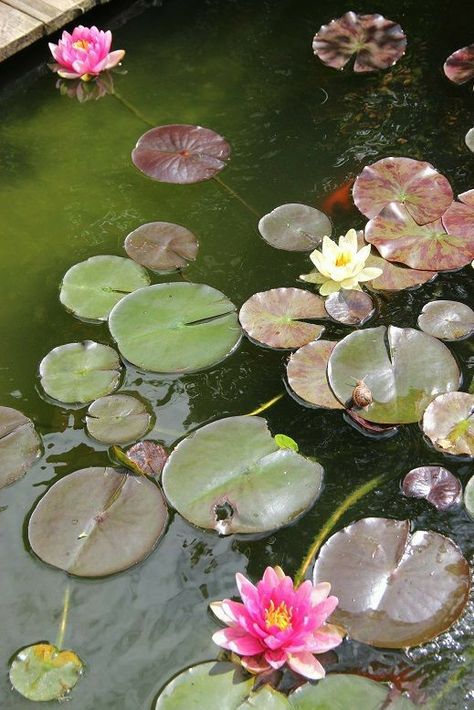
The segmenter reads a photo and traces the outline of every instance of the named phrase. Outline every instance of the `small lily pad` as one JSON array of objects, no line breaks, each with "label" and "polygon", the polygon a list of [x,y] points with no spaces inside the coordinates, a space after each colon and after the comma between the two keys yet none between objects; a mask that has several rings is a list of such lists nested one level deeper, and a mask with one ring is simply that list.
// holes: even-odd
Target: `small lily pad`
[{"label": "small lily pad", "polygon": [[100,398],[94,401],[89,407],[86,418],[86,424],[89,435],[99,441],[108,444],[121,444],[135,441],[142,437],[149,429],[151,417],[142,401],[130,395],[116,394]]},{"label": "small lily pad", "polygon": [[305,345],[290,356],[287,366],[287,376],[290,389],[305,403],[312,406],[330,409],[343,409],[344,407],[334,395],[327,380],[327,363],[336,343],[332,341],[319,340]]},{"label": "small lily pad", "polygon": [[99,397],[109,394],[115,390],[119,384],[121,371],[121,364],[115,349],[92,341],[85,341],[58,346],[48,353],[40,363],[39,372],[43,389],[48,396],[63,403],[88,403]]},{"label": "small lily pad", "polygon": [[474,153],[474,127],[473,127],[466,133],[465,140],[466,145],[470,151]]},{"label": "small lily pad", "polygon": [[158,478],[161,474],[163,468],[168,458],[168,452],[161,446],[152,441],[142,441],[129,448],[126,453],[129,458],[144,474]]},{"label": "small lily pad", "polygon": [[64,700],[76,684],[83,672],[83,663],[76,653],[70,650],[59,650],[56,646],[45,643],[39,643],[24,648],[17,653],[10,666],[10,681],[13,686],[21,695],[30,700],[37,701]]},{"label": "small lily pad", "polygon": [[265,241],[273,247],[289,251],[311,251],[320,245],[324,236],[331,236],[332,226],[328,217],[318,209],[300,203],[290,203],[279,206],[261,218],[258,224],[258,230]]},{"label": "small lily pad", "polygon": [[374,312],[374,304],[372,298],[366,293],[362,291],[342,289],[328,296],[325,301],[325,308],[330,317],[336,321],[348,325],[361,325],[371,318]]},{"label": "small lily pad", "polygon": [[41,440],[36,431],[32,421],[20,412],[12,408],[0,406],[0,459],[1,463],[0,474],[0,488],[10,485],[23,476],[41,453]]},{"label": "small lily pad", "polygon": [[474,518],[474,476],[471,476],[465,488],[464,495],[464,502],[466,509],[473,520]]},{"label": "small lily pad", "polygon": [[420,329],[433,336],[443,340],[453,341],[465,338],[471,335],[474,331],[474,311],[467,305],[456,301],[444,300],[428,302],[423,308],[421,315],[418,318],[418,325]]},{"label": "small lily pad", "polygon": [[423,466],[412,469],[403,479],[402,488],[404,495],[408,497],[424,498],[439,510],[445,510],[460,502],[462,495],[462,487],[459,479],[446,469],[440,466]]},{"label": "small lily pad", "polygon": [[451,392],[437,396],[425,410],[422,425],[423,431],[437,450],[447,454],[474,457],[474,395],[464,392]]},{"label": "small lily pad", "polygon": [[277,446],[282,449],[289,449],[298,452],[299,448],[297,442],[289,436],[282,434],[275,434],[274,440]]},{"label": "small lily pad", "polygon": [[244,303],[239,312],[239,320],[244,330],[251,339],[269,347],[280,349],[291,349],[300,347],[320,337],[324,331],[324,326],[306,322],[309,319],[323,319],[327,317],[323,299],[316,295],[303,289],[293,288],[277,288],[255,294]]},{"label": "small lily pad", "polygon": [[441,218],[447,232],[470,241],[474,232],[474,190],[470,190],[458,196],[459,202],[453,201]]},{"label": "small lily pad", "polygon": [[171,271],[186,267],[190,261],[195,261],[198,251],[198,242],[194,234],[187,228],[177,224],[166,222],[150,222],[142,225],[130,233],[125,240],[124,247],[129,257],[139,264],[155,271]]},{"label": "small lily pad", "polygon": [[456,84],[463,84],[474,79],[474,44],[471,44],[456,51],[448,57],[444,65],[444,72],[449,80]]}]

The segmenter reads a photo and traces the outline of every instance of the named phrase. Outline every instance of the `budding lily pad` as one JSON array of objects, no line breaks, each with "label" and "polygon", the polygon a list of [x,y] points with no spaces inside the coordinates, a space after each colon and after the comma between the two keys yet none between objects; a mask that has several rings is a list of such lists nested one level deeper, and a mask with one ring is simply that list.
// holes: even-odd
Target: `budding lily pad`
[{"label": "budding lily pad", "polygon": [[459,388],[460,372],[456,361],[446,345],[435,338],[416,329],[378,326],[380,327],[355,331],[336,344],[328,361],[328,379],[335,396],[346,406],[351,406],[354,389],[360,380],[369,388],[373,402],[356,410],[359,415],[368,421],[385,424],[418,422],[427,406],[440,392],[448,392]]},{"label": "budding lily pad", "polygon": [[321,466],[290,449],[280,449],[270,434],[265,419],[258,417],[238,416],[219,420],[200,428],[178,444],[171,454],[163,470],[162,479],[165,494],[170,503],[184,517],[196,526],[216,530],[221,534],[262,532],[277,529],[294,521],[312,505],[320,493],[323,470]]},{"label": "budding lily pad", "polygon": [[127,450],[126,455],[144,474],[158,478],[160,475],[168,457],[167,451],[161,446],[152,441],[143,441],[136,444]]},{"label": "budding lily pad", "polygon": [[154,271],[170,271],[183,268],[191,261],[195,261],[198,251],[198,242],[195,236],[189,229],[177,224],[166,222],[151,222],[140,226],[129,234],[125,240],[124,247],[129,257],[138,263]]},{"label": "budding lily pad", "polygon": [[421,315],[418,318],[418,325],[421,330],[443,340],[453,341],[468,337],[474,332],[474,312],[468,305],[455,301],[441,300],[430,302],[423,307]]},{"label": "budding lily pad", "polygon": [[342,289],[328,296],[325,301],[325,309],[331,318],[338,322],[348,325],[361,325],[367,321],[374,313],[374,304],[372,298],[366,293],[362,291]]},{"label": "budding lily pad", "polygon": [[474,475],[469,480],[465,488],[464,495],[464,503],[467,510],[470,516],[474,519]]},{"label": "budding lily pad", "polygon": [[275,248],[291,251],[311,251],[320,245],[324,236],[332,236],[332,226],[328,217],[318,209],[300,203],[290,203],[279,206],[261,218],[258,224],[258,230],[265,241]]},{"label": "budding lily pad", "polygon": [[14,658],[10,667],[10,681],[12,685],[18,692],[29,700],[36,701],[64,700],[76,684],[83,672],[83,663],[76,653],[70,650],[59,650],[56,646],[45,643],[39,643],[22,649]]},{"label": "budding lily pad", "polygon": [[168,518],[167,507],[162,494],[157,485],[144,477],[138,477],[113,468],[91,467],[74,472],[60,479],[42,497],[30,517],[28,528],[29,542],[34,553],[46,563],[81,577],[102,577],[124,570],[146,558],[156,546],[166,526]]},{"label": "budding lily pad", "polygon": [[148,285],[150,280],[146,270],[132,260],[122,257],[110,255],[98,255],[90,258],[70,268],[64,276],[60,293],[60,302],[75,315],[83,319],[100,321],[107,320],[109,314],[114,305],[126,294]]},{"label": "budding lily pad", "polygon": [[212,130],[198,126],[182,124],[174,124],[156,127],[148,131],[140,137],[132,153],[132,161],[137,168],[150,178],[162,182],[182,184],[188,184],[210,179],[224,168],[230,156],[230,146],[224,138]]},{"label": "budding lily pad", "polygon": [[404,648],[425,643],[450,627],[459,616],[468,600],[470,584],[469,565],[452,540],[437,533],[419,530],[410,534],[410,521],[401,521],[382,518],[364,518],[344,528],[331,537],[322,547],[314,568],[314,583],[330,582],[332,592],[338,597],[340,603],[331,617],[331,622],[343,625],[352,639],[384,648]]},{"label": "budding lily pad", "polygon": [[406,38],[400,26],[396,23],[383,17],[379,14],[361,15],[349,11],[340,18],[333,20],[327,25],[323,25],[315,36],[312,45],[314,54],[325,64],[336,69],[343,69],[348,63],[351,57],[355,55],[354,72],[369,72],[387,68],[393,65],[403,56],[406,46]]},{"label": "budding lily pad", "polygon": [[462,487],[459,479],[446,469],[440,466],[422,466],[411,470],[403,479],[402,488],[404,495],[408,497],[424,498],[435,507],[439,510],[444,510],[460,502],[462,494]]},{"label": "budding lily pad", "polygon": [[133,442],[145,435],[150,425],[151,417],[142,401],[130,395],[116,394],[100,398],[94,401],[89,407],[86,418],[86,424],[89,435],[102,443],[111,444],[116,444]]},{"label": "budding lily pad", "polygon": [[41,453],[41,440],[36,431],[32,421],[20,412],[12,408],[0,406],[0,488],[10,485],[23,476]]},{"label": "budding lily pad", "polygon": [[456,51],[448,57],[444,65],[444,72],[448,79],[454,83],[459,84],[463,84],[474,79],[474,44],[472,44]]},{"label": "budding lily pad", "polygon": [[448,233],[469,240],[474,232],[474,189],[463,193],[458,196],[459,202],[453,201],[441,218],[445,228]]},{"label": "budding lily pad", "polygon": [[388,157],[365,167],[355,181],[353,189],[353,199],[358,209],[369,219],[376,218],[386,206],[393,202],[403,204],[414,221],[421,225],[432,222],[440,218],[453,200],[453,192],[448,180],[429,163],[402,157]]},{"label": "budding lily pad", "polygon": [[55,348],[46,355],[40,363],[39,372],[43,389],[49,397],[64,403],[87,403],[97,398],[111,393],[118,387],[121,373],[121,364],[115,349],[92,341],[84,341],[60,346]]},{"label": "budding lily pad", "polygon": [[336,343],[332,341],[319,340],[305,345],[290,356],[287,366],[287,376],[290,389],[305,403],[312,406],[331,409],[344,409],[344,407],[334,395],[327,380],[327,363]]},{"label": "budding lily pad", "polygon": [[303,289],[293,288],[277,288],[255,294],[244,303],[239,312],[239,320],[244,330],[251,339],[272,348],[283,349],[290,349],[297,348],[317,339],[325,331],[323,326],[306,322],[307,319],[323,319],[327,317],[323,299],[316,295]]},{"label": "budding lily pad", "polygon": [[439,396],[428,406],[423,416],[422,428],[424,433],[430,440],[436,449],[446,454],[474,457],[474,394],[463,392],[451,392]]},{"label": "budding lily pad", "polygon": [[207,285],[184,282],[174,282],[154,285],[137,291],[123,298],[112,311],[109,318],[109,327],[123,357],[138,367],[155,372],[168,373],[188,372],[203,369],[220,362],[236,348],[241,337],[235,306],[223,293]]}]

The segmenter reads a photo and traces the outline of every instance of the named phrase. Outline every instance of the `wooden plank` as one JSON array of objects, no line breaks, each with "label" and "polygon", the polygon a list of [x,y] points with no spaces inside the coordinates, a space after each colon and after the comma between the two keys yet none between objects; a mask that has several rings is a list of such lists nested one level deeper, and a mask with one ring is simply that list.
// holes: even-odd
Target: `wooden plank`
[{"label": "wooden plank", "polygon": [[29,16],[41,21],[45,26],[45,33],[48,34],[60,28],[91,8],[96,4],[95,0],[2,0],[2,2],[16,9]]},{"label": "wooden plank", "polygon": [[0,1],[0,62],[40,38],[44,33],[43,24],[40,20],[33,18]]}]

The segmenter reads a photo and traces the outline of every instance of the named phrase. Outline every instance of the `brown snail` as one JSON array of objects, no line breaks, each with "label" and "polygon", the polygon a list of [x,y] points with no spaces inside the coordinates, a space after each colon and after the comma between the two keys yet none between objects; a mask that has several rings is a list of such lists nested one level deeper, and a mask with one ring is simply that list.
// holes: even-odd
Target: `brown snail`
[{"label": "brown snail", "polygon": [[352,395],[352,401],[357,407],[362,408],[369,406],[373,401],[372,393],[369,388],[363,380],[356,380],[356,385],[354,388]]}]

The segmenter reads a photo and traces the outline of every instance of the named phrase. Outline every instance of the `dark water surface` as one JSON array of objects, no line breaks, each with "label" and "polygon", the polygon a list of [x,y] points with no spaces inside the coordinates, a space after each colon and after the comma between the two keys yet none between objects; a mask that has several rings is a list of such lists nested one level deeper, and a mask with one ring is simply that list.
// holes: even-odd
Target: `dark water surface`
[{"label": "dark water surface", "polygon": [[[186,270],[188,279],[217,287],[239,306],[254,292],[272,287],[297,285],[297,275],[309,271],[308,256],[274,250],[258,236],[255,217],[213,182],[177,187],[147,180],[131,164],[130,151],[147,126],[113,96],[83,104],[60,94],[46,65],[46,44],[5,66],[0,93],[1,285],[0,404],[20,409],[36,422],[44,442],[45,455],[22,481],[0,492],[0,677],[2,710],[29,708],[31,704],[11,691],[7,675],[9,657],[20,647],[44,639],[54,641],[68,577],[36,560],[24,544],[24,522],[38,497],[59,477],[85,466],[107,464],[106,448],[88,437],[83,428],[84,409],[74,411],[45,402],[38,393],[37,365],[54,346],[88,338],[111,343],[106,325],[86,325],[65,312],[58,300],[58,287],[68,267],[95,254],[123,254],[122,243],[127,233],[146,221],[161,220],[182,223],[199,235],[199,259]],[[220,176],[262,214],[284,202],[300,202],[319,206],[323,197],[374,160],[394,154],[429,160],[451,179],[456,194],[474,187],[474,157],[464,145],[464,134],[474,123],[472,91],[451,85],[443,76],[442,64],[450,52],[473,41],[474,11],[473,2],[386,0],[357,3],[352,10],[381,13],[400,22],[408,37],[407,54],[394,69],[366,77],[329,70],[311,55],[311,38],[321,24],[351,8],[339,0],[329,5],[307,0],[170,0],[162,7],[150,7],[114,30],[114,48],[126,48],[126,75],[115,78],[116,90],[155,125],[177,122],[206,125],[224,135],[233,147],[231,163]],[[410,518],[415,528],[434,530],[451,536],[472,560],[472,524],[462,508],[439,513],[422,501],[402,498],[398,481],[413,465],[443,463],[466,483],[473,466],[438,455],[426,445],[417,425],[405,426],[393,440],[369,441],[344,423],[340,414],[302,408],[287,395],[266,413],[272,432],[284,432],[299,441],[301,452],[318,458],[325,468],[325,487],[319,502],[295,525],[259,540],[224,538],[195,529],[175,514],[160,546],[141,566],[99,582],[74,579],[66,643],[86,661],[88,669],[68,701],[77,710],[148,710],[161,685],[185,666],[217,656],[210,634],[217,628],[207,611],[209,601],[235,594],[234,575],[237,570],[258,578],[267,564],[280,564],[293,575],[316,532],[353,488],[375,475],[392,472],[394,480],[365,498],[341,519],[340,526],[367,515]],[[244,340],[238,350],[223,363],[201,374],[165,378],[128,367],[122,389],[138,391],[155,409],[157,422],[149,437],[170,445],[193,427],[222,416],[245,413],[282,391],[285,354],[264,350]],[[360,644],[345,644],[338,654],[341,669],[364,668],[377,661],[391,669],[405,661],[427,675],[429,695],[434,695],[472,652],[472,613],[439,640],[411,652],[379,651]],[[411,292],[379,299],[379,323],[413,327],[423,304],[434,298],[473,299],[472,271],[470,267]],[[468,673],[442,702],[447,708],[473,707]],[[472,340],[452,345],[469,383],[474,367]],[[365,223],[355,209],[334,217],[335,235]],[[350,330],[332,325],[329,338],[341,337]],[[101,23],[113,27],[114,10],[109,8]]]}]

